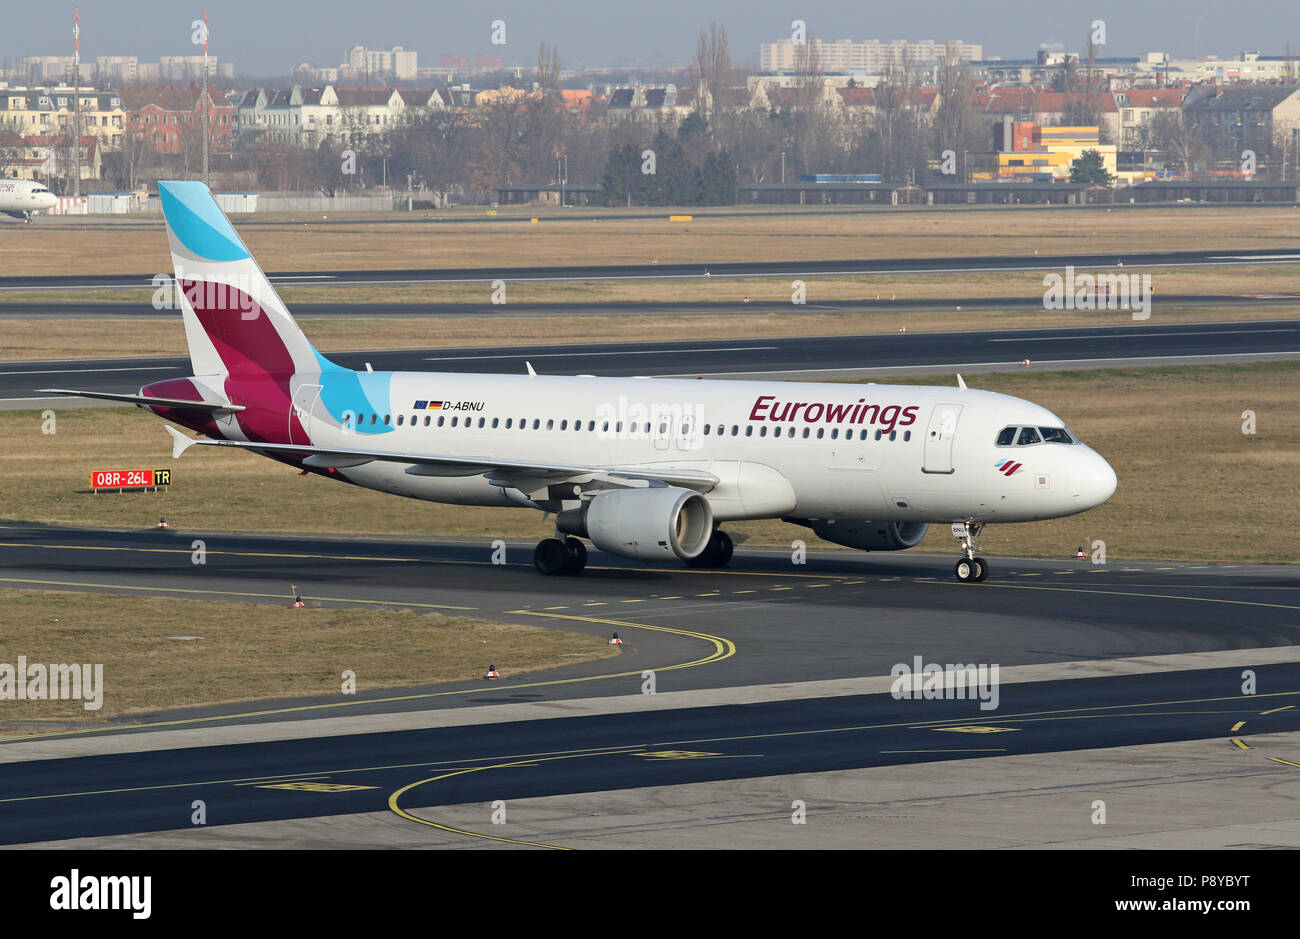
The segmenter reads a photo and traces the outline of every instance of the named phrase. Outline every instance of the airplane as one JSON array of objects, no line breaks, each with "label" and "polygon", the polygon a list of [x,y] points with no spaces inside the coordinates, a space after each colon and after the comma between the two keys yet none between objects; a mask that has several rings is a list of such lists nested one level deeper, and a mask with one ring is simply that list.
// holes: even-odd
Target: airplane
[{"label": "airplane", "polygon": [[1105,459],[1078,439],[1054,413],[1027,400],[968,388],[959,375],[957,387],[538,375],[529,363],[525,374],[352,371],[314,349],[202,182],[159,182],[193,376],[155,381],[131,395],[46,388],[42,391],[133,403],[200,435],[191,437],[168,424],[175,459],[195,444],[250,450],[309,473],[408,498],[448,504],[531,508],[553,519],[555,532],[534,548],[535,568],[546,575],[577,574],[587,564],[587,545],[626,559],[722,568],[732,557],[733,541],[720,526],[729,521],[778,518],[807,528],[831,543],[867,551],[905,550],[918,544],[931,524],[950,524],[962,545],[954,576],[965,584],[984,581],[990,568],[976,546],[984,525],[1067,517],[1104,504],[1116,490],[1117,476]]},{"label": "airplane", "polygon": [[0,212],[15,218],[19,218],[30,224],[33,212],[51,209],[57,205],[58,199],[43,183],[24,180],[0,178]]}]

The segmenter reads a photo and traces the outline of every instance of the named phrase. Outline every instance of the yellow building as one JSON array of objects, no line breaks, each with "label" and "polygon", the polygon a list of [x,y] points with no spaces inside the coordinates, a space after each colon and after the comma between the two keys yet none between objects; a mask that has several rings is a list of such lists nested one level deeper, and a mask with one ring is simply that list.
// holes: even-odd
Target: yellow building
[{"label": "yellow building", "polygon": [[1099,138],[1099,126],[1061,126],[1043,127],[1025,122],[1013,124],[1015,129],[1007,143],[1011,148],[984,153],[970,153],[966,160],[971,178],[977,180],[1011,179],[1037,174],[1050,174],[1053,180],[1069,180],[1072,163],[1088,150],[1095,150],[1100,154],[1106,171],[1115,176],[1117,172],[1117,147],[1112,144],[1101,144]]},{"label": "yellow building", "polygon": [[[70,87],[47,88],[0,88],[0,130],[9,130],[22,136],[68,134],[73,132],[76,121],[74,90]],[[102,146],[114,148],[119,144],[126,127],[126,118],[121,99],[116,91],[104,91],[83,87],[79,89],[81,135],[98,137]]]}]

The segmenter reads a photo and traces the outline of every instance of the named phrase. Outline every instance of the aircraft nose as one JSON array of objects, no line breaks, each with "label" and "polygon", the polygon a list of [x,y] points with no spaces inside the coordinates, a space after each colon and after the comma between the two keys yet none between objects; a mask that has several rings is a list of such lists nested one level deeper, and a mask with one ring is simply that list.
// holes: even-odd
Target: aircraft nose
[{"label": "aircraft nose", "polygon": [[1092,507],[1100,506],[1110,499],[1117,489],[1117,475],[1107,461],[1094,451],[1076,476],[1074,497],[1076,501]]}]

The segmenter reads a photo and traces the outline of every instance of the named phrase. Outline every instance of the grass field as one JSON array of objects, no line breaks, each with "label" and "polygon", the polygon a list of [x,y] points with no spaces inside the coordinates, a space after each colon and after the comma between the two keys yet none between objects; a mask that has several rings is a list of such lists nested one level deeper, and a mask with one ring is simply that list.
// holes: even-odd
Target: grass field
[{"label": "grass field", "polygon": [[[502,342],[543,344],[590,342],[648,341],[671,337],[711,339],[894,333],[903,325],[909,332],[1025,328],[1133,323],[1131,310],[1044,310],[1042,306],[970,309],[969,302],[988,297],[1041,298],[1044,289],[1041,272],[808,279],[805,304],[793,305],[789,282],[779,279],[729,279],[543,284],[523,282],[508,286],[509,302],[555,304],[556,314],[500,315],[511,307],[491,306],[487,286],[441,285],[392,287],[285,288],[286,302],[396,303],[477,303],[494,314],[453,316],[299,317],[300,325],[322,352],[494,345]],[[55,316],[25,319],[0,319],[0,360],[12,361],[143,355],[180,355],[186,351],[180,316],[163,310],[156,320],[119,318],[89,320]],[[1300,266],[1154,269],[1150,273],[1154,294],[1147,324],[1294,318],[1300,311],[1296,304],[1209,305],[1163,298],[1167,295],[1300,294]],[[782,304],[783,312],[564,316],[563,304],[583,302],[674,303],[740,303],[744,300]],[[944,309],[907,312],[908,303],[960,297]],[[825,304],[864,301],[872,307],[851,312],[827,311]],[[0,300],[55,300],[44,294],[2,294]],[[144,291],[123,292],[147,310],[151,297]],[[65,295],[89,306],[93,302],[74,293]],[[1142,275],[1142,269],[1126,269],[1124,273]]]},{"label": "grass field", "polygon": [[[794,316],[779,313],[652,316],[377,318],[369,319],[334,318],[299,319],[301,327],[316,347],[324,353],[402,349],[445,349],[463,347],[492,347],[504,341],[538,346],[571,343],[770,338],[800,336],[897,335],[902,326],[910,333],[962,330],[1037,328],[1088,325],[1146,325],[1292,318],[1300,312],[1295,308],[1251,306],[1230,308],[1212,307],[1186,312],[1154,311],[1150,320],[1135,324],[1130,312],[1100,311],[1089,313],[1015,309],[906,313],[804,313]],[[188,354],[180,321],[157,324],[135,319],[99,320],[0,321],[0,361],[26,361],[127,356],[171,356]],[[37,376],[32,383],[32,389],[48,385]]]},{"label": "grass field", "polygon": [[[1199,250],[1219,245],[1236,249],[1300,247],[1300,208],[1204,207],[1057,209],[1028,206],[1003,209],[885,209],[862,211],[810,211],[700,218],[686,224],[667,221],[673,210],[664,207],[662,218],[630,219],[608,211],[540,210],[538,225],[503,220],[478,224],[443,224],[437,219],[385,223],[325,222],[318,217],[245,224],[236,215],[234,224],[264,269],[318,271],[349,269],[515,266],[673,262],[933,257],[1089,253],[1159,250]],[[32,226],[0,226],[0,268],[32,275],[69,273],[153,273],[172,269],[161,223],[66,217],[45,219]],[[485,210],[460,210],[447,218],[478,214]],[[551,221],[561,215],[583,221]]]},{"label": "grass field", "polygon": [[[618,648],[588,635],[405,610],[358,610],[292,609],[287,602],[270,605],[0,589],[0,633],[4,638],[3,662],[14,667],[20,654],[31,664],[103,664],[102,708],[88,711],[81,700],[0,700],[0,734],[41,732],[39,728],[11,726],[28,722],[80,723],[184,707],[286,697],[335,696],[343,702],[343,671],[354,671],[356,692],[481,679],[489,663],[506,677],[615,656]],[[186,641],[169,638],[177,635],[203,637]]]},{"label": "grass field", "polygon": [[[987,553],[1051,557],[1069,555],[1078,544],[1104,539],[1111,560],[1158,558],[1270,561],[1300,561],[1294,530],[1300,525],[1300,503],[1290,490],[1300,468],[1300,363],[987,374],[972,378],[970,385],[1027,398],[1054,411],[1113,464],[1121,482],[1110,503],[1084,515],[1049,522],[989,527],[982,541]],[[71,409],[57,412],[57,434],[43,436],[40,412],[0,412],[0,518],[61,524],[150,529],[162,513],[179,530],[280,530],[467,537],[488,543],[495,538],[541,538],[550,526],[533,511],[434,505],[341,486],[244,452],[192,452],[173,465],[169,441],[158,419],[134,409]],[[90,469],[174,466],[175,485],[167,494],[90,494],[85,492]],[[808,531],[775,521],[728,525],[729,532],[755,543],[786,544]],[[933,530],[920,549],[952,553],[954,542],[945,528]],[[1242,434],[1242,411],[1256,412],[1258,433]],[[899,383],[950,384],[951,376],[930,376]]]}]

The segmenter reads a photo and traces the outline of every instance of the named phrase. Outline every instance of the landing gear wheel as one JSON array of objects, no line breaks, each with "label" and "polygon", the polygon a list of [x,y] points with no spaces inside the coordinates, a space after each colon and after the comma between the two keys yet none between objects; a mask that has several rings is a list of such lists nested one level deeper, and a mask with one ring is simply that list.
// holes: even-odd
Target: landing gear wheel
[{"label": "landing gear wheel", "polygon": [[587,562],[588,553],[585,544],[577,538],[567,537],[563,542],[569,554],[569,560],[564,573],[571,574],[578,574],[584,569]]},{"label": "landing gear wheel", "polygon": [[686,561],[688,566],[703,568],[724,567],[731,561],[734,551],[734,543],[728,534],[720,530],[715,530],[702,552]]},{"label": "landing gear wheel", "polygon": [[985,580],[989,571],[989,566],[986,560],[976,555],[978,549],[977,540],[984,526],[982,522],[974,520],[967,520],[963,523],[959,522],[953,524],[953,535],[961,540],[962,559],[956,565],[955,574],[958,581],[963,583],[980,582]]},{"label": "landing gear wheel", "polygon": [[557,575],[565,573],[569,567],[572,557],[566,544],[555,538],[548,538],[539,542],[534,551],[534,564],[539,572],[546,575]]}]

